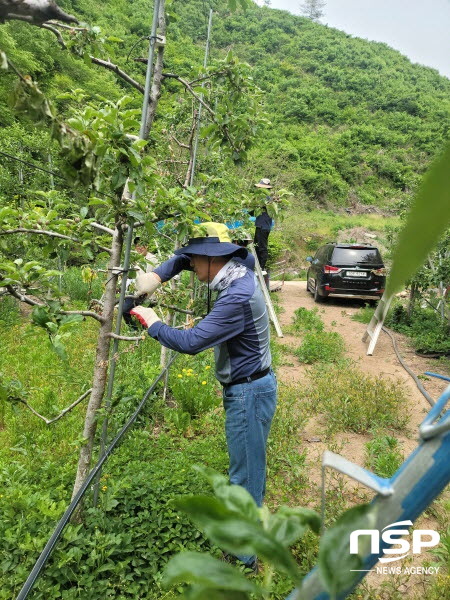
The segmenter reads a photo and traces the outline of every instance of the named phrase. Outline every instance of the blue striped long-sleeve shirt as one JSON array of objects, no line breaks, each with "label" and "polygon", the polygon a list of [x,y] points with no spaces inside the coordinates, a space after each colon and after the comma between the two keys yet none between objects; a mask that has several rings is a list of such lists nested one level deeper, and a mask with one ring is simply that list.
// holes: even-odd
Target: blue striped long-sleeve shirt
[{"label": "blue striped long-sleeve shirt", "polygon": [[[253,271],[247,269],[245,275],[232,281],[228,287],[220,292],[211,312],[194,327],[187,330],[178,330],[159,322],[152,325],[148,331],[149,335],[159,341],[162,345],[182,353],[194,354],[214,346],[215,354],[216,377],[222,384],[228,384],[236,380],[252,375],[269,367],[271,363],[269,321],[263,294]],[[154,271],[164,280],[169,271],[173,272],[173,264],[164,266],[165,262]]]}]

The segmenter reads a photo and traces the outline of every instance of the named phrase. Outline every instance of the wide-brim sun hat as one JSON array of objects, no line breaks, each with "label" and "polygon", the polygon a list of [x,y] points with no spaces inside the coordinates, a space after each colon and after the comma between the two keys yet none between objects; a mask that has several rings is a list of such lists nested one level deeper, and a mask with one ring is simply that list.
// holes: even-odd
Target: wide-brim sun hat
[{"label": "wide-brim sun hat", "polygon": [[256,185],[255,183],[255,187],[268,189],[272,189],[272,187],[270,179],[266,178],[262,178]]},{"label": "wide-brim sun hat", "polygon": [[206,222],[208,223],[202,223],[197,226],[197,231],[201,234],[196,237],[191,238],[186,245],[174,251],[175,255],[200,255],[212,257],[217,256],[221,256],[234,255],[242,258],[246,258],[248,251],[244,248],[232,243],[229,234],[228,228],[223,223]]}]

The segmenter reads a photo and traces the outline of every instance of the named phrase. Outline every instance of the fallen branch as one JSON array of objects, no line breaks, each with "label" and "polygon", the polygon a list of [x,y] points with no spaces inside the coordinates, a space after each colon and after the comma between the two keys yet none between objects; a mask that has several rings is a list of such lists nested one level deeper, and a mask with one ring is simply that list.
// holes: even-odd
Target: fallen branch
[{"label": "fallen branch", "polygon": [[91,387],[75,401],[71,405],[66,408],[58,415],[52,419],[48,419],[36,411],[33,407],[29,405],[27,401],[21,398],[15,398],[15,400],[23,404],[36,416],[42,420],[48,425],[52,424],[60,419],[69,412],[91,393],[92,389]]}]

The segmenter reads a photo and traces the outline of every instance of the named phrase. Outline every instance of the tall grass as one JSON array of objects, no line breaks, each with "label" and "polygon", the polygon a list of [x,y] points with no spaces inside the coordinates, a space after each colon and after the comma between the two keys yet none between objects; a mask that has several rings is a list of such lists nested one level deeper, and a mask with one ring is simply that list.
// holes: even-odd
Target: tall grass
[{"label": "tall grass", "polygon": [[366,374],[346,362],[337,365],[327,366],[326,370],[318,366],[312,371],[311,380],[306,392],[309,404],[313,411],[324,415],[329,433],[340,431],[352,431],[356,433],[364,433],[374,428],[402,430],[406,426],[409,417],[406,411],[406,392],[400,383],[378,377],[373,377]]}]

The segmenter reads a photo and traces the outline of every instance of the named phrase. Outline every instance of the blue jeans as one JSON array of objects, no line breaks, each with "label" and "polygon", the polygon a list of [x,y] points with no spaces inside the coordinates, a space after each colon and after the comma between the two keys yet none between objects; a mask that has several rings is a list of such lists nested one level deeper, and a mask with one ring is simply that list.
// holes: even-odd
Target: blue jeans
[{"label": "blue jeans", "polygon": [[[224,386],[223,391],[223,402],[226,415],[225,430],[229,456],[229,475],[230,483],[243,486],[253,497],[258,506],[262,506],[265,493],[266,481],[266,445],[277,402],[277,384],[275,375],[271,370],[268,374],[257,380],[239,384]],[[256,557],[246,556],[238,556],[239,560],[247,564],[252,563]]]}]

